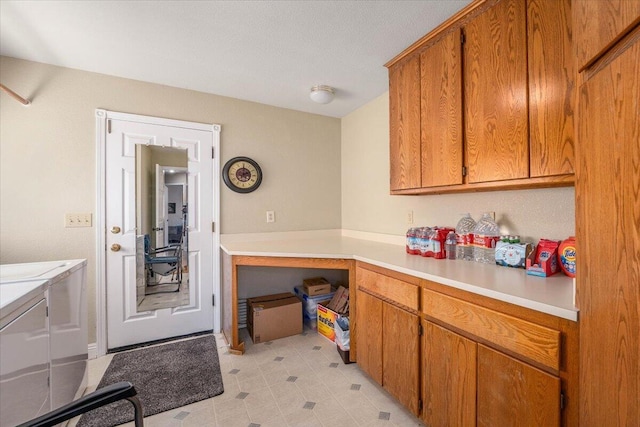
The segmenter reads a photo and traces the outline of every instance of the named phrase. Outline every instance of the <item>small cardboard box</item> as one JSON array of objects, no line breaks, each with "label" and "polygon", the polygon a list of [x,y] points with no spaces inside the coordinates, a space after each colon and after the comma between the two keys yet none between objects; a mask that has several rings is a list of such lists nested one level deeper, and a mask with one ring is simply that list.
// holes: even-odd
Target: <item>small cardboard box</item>
[{"label": "small cardboard box", "polygon": [[325,278],[321,277],[303,279],[303,286],[307,295],[312,296],[324,295],[331,292],[331,284]]},{"label": "small cardboard box", "polygon": [[259,343],[302,333],[303,328],[302,319],[302,308],[301,301],[294,295],[290,293],[277,294],[251,298],[247,299],[247,306],[248,320],[247,324],[249,332],[254,343]]},{"label": "small cardboard box", "polygon": [[317,329],[318,333],[333,342],[335,342],[335,322],[337,318],[341,317],[340,314],[328,308],[326,302],[322,302],[317,304]]},{"label": "small cardboard box", "polygon": [[339,286],[333,297],[326,307],[338,313],[343,314],[348,314],[349,310],[349,288]]}]

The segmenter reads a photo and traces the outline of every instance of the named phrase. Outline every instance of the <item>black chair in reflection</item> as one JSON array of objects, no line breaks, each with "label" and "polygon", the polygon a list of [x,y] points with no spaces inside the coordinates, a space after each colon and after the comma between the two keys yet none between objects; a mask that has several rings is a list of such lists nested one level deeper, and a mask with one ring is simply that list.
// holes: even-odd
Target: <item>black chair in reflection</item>
[{"label": "black chair in reflection", "polygon": [[134,387],[130,382],[119,382],[99,389],[81,398],[39,417],[21,424],[16,427],[52,427],[77,416],[111,403],[126,399],[131,402],[134,408],[134,423],[136,427],[143,427],[143,412],[141,404],[137,396],[137,392]]},{"label": "black chair in reflection", "polygon": [[[147,280],[147,286],[154,286],[163,284],[177,284],[178,286],[175,292],[179,291],[182,280],[182,242],[152,249],[149,235],[144,235],[144,242],[145,268]],[[164,281],[163,277],[171,277],[169,281]]]}]

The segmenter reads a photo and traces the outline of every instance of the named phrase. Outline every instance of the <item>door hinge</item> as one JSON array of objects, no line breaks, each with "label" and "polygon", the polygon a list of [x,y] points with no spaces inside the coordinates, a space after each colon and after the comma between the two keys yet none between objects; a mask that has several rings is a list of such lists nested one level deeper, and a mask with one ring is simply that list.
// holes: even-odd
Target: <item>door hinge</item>
[{"label": "door hinge", "polygon": [[465,43],[466,39],[464,31],[461,31],[460,36],[460,43],[463,44]]},{"label": "door hinge", "polygon": [[212,294],[212,306],[215,306],[215,294]]},{"label": "door hinge", "polygon": [[423,409],[423,403],[422,399],[419,399],[418,402],[418,409],[419,413],[421,413]]},{"label": "door hinge", "polygon": [[419,324],[418,327],[418,335],[421,336],[422,336],[424,332],[422,324]]},{"label": "door hinge", "polygon": [[212,232],[215,232],[215,222],[212,222]]},{"label": "door hinge", "polygon": [[561,392],[560,395],[560,408],[562,411],[565,407],[565,396],[564,392]]},{"label": "door hinge", "polygon": [[111,120],[108,120],[107,123],[107,131],[109,135],[111,132]]},{"label": "door hinge", "polygon": [[47,306],[45,307],[46,311],[45,316],[48,317],[49,317],[49,307]]},{"label": "door hinge", "polygon": [[212,147],[212,158],[215,158],[215,149],[216,148]]},{"label": "door hinge", "polygon": [[466,176],[467,174],[467,168],[468,167],[464,166],[462,168],[462,176]]}]

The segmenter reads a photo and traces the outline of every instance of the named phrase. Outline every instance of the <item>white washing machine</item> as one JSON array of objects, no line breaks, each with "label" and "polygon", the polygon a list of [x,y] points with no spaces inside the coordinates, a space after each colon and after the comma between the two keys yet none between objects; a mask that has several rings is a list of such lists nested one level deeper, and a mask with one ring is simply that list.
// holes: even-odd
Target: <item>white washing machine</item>
[{"label": "white washing machine", "polygon": [[49,381],[50,369],[49,358],[49,331],[47,313],[47,301],[48,283],[45,279],[40,281],[14,283],[0,286],[0,427],[11,427],[49,412],[51,407]]},{"label": "white washing machine", "polygon": [[38,280],[47,280],[49,313],[50,397],[52,410],[70,402],[82,395],[86,387],[87,381],[88,335],[86,276],[86,259],[69,260],[0,265],[0,290],[11,283]]}]

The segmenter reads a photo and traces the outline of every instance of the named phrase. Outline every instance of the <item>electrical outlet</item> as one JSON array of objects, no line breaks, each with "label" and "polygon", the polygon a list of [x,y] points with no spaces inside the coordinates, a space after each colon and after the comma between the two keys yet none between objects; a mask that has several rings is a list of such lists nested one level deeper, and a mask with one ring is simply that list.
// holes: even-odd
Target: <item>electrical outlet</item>
[{"label": "electrical outlet", "polygon": [[274,223],[275,221],[275,212],[273,211],[266,211],[266,222],[269,223]]},{"label": "electrical outlet", "polygon": [[414,222],[413,212],[412,210],[408,210],[406,216],[406,221],[407,225],[412,225]]},{"label": "electrical outlet", "polygon": [[65,228],[88,227],[92,226],[92,213],[66,213],[65,216]]}]

